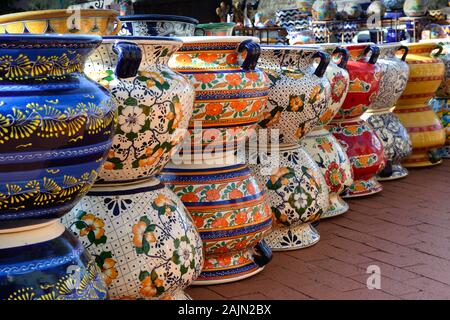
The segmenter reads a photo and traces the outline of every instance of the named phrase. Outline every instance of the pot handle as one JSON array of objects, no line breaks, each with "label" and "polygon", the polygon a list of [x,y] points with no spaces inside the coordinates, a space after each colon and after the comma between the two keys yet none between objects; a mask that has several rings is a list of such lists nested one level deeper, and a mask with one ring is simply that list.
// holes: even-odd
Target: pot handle
[{"label": "pot handle", "polygon": [[118,59],[115,70],[115,75],[119,78],[127,78],[136,76],[142,59],[142,54],[141,50],[137,44],[132,42],[121,41],[117,41],[113,46],[113,51],[118,55]]},{"label": "pot handle", "polygon": [[317,77],[322,78],[330,62],[330,58],[329,54],[326,53],[321,51],[317,51],[313,56],[313,58],[319,58],[320,60],[319,64],[316,69],[314,73]]},{"label": "pot handle", "polygon": [[239,54],[240,53],[244,51],[248,52],[247,53],[246,57],[243,62],[241,66],[244,70],[255,70],[258,61],[261,53],[261,50],[260,45],[252,40],[246,40],[242,42],[241,42],[237,50]]},{"label": "pot handle", "polygon": [[371,52],[370,59],[369,57],[368,63],[373,64],[374,64],[377,62],[380,52],[380,50],[378,46],[374,45],[370,44],[372,45],[367,46],[364,53],[366,57],[369,52]]},{"label": "pot handle", "polygon": [[340,54],[340,62],[338,63],[338,67],[345,69],[346,68],[349,57],[349,51],[345,48],[341,47],[337,47],[334,51],[333,54]]},{"label": "pot handle", "polygon": [[255,249],[256,253],[253,256],[255,262],[259,267],[263,267],[264,266],[270,262],[272,258],[272,251],[271,249],[264,240],[263,238],[260,242],[258,242],[254,249]]},{"label": "pot handle", "polygon": [[397,51],[399,51],[403,50],[403,54],[401,58],[402,61],[405,61],[407,55],[409,51],[409,48],[406,46],[402,45]]},{"label": "pot handle", "polygon": [[442,53],[444,49],[444,47],[440,44],[436,44],[436,46],[433,50],[439,49],[438,50],[436,53],[432,53],[433,56],[436,57],[437,57],[442,54]]},{"label": "pot handle", "polygon": [[116,25],[113,31],[112,30],[112,35],[117,35],[120,31],[122,27],[122,22],[116,17],[118,16],[114,17],[114,21],[113,21],[115,24]]}]

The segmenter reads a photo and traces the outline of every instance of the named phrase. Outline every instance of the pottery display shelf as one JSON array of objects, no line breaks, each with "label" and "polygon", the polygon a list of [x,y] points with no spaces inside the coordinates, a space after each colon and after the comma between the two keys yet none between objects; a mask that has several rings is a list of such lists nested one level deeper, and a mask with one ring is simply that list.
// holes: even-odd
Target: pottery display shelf
[{"label": "pottery display shelf", "polygon": [[349,90],[342,106],[329,125],[328,128],[338,140],[346,152],[351,162],[355,181],[343,192],[342,197],[356,197],[374,194],[381,191],[382,187],[375,177],[384,167],[385,163],[384,151],[382,143],[372,127],[365,121],[361,119],[361,115],[374,103],[378,95],[380,80],[382,75],[380,66],[376,63],[379,55],[379,48],[375,45],[366,42],[366,44],[342,45],[350,52],[350,58],[347,64],[347,68],[350,78]]},{"label": "pottery display shelf", "polygon": [[[183,144],[183,149],[160,174],[160,180],[177,195],[185,205],[193,219],[202,239],[205,256],[205,261],[200,275],[192,284],[203,285],[231,282],[249,277],[261,271],[271,258],[271,249],[264,243],[263,238],[271,228],[272,220],[266,192],[249,167],[233,154],[239,151],[262,117],[268,95],[269,81],[265,73],[256,67],[260,54],[260,46],[256,37],[185,37],[183,46],[171,59],[169,65],[190,80],[195,90],[195,98],[193,116],[189,125],[189,135]],[[200,123],[202,128],[195,129]]]},{"label": "pottery display shelf", "polygon": [[[362,117],[365,120],[372,126],[383,144],[386,161],[386,167],[378,174],[378,180],[392,180],[402,178],[408,175],[407,169],[403,168],[401,164],[402,160],[411,154],[412,150],[412,144],[407,131],[396,115],[392,113],[396,102],[405,89],[409,76],[409,68],[405,60],[408,53],[408,48],[399,43],[379,44],[380,54],[377,64],[381,67],[381,78],[378,96],[375,101]],[[396,52],[401,52],[402,56],[399,58],[395,57]]]},{"label": "pottery display shelf", "polygon": [[402,161],[403,166],[408,168],[413,167],[423,167],[435,165],[441,163],[442,159],[438,154],[435,149],[443,146],[445,142],[445,133],[442,124],[436,114],[430,107],[429,102],[438,89],[444,77],[445,70],[445,66],[441,59],[434,57],[433,52],[438,55],[442,51],[442,47],[433,43],[415,43],[406,45],[409,49],[409,53],[405,60],[410,69],[410,76],[406,87],[403,93],[397,102],[394,112],[398,117],[408,132],[412,143],[413,150],[411,155]]}]

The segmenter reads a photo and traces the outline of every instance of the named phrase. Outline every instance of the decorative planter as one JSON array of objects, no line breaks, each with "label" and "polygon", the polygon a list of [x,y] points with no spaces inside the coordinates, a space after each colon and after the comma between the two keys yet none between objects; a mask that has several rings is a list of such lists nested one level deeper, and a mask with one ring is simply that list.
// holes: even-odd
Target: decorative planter
[{"label": "decorative planter", "polygon": [[403,9],[404,1],[406,0],[382,0],[383,3],[388,11],[392,11],[401,10]]},{"label": "decorative planter", "polygon": [[311,10],[313,20],[318,21],[327,21],[334,20],[336,16],[336,7],[337,9],[335,2],[331,0],[315,0],[312,6],[312,12]]},{"label": "decorative planter", "polygon": [[339,194],[344,191],[345,187],[349,187],[353,181],[353,175],[348,157],[338,142],[329,131],[322,127],[329,123],[341,107],[347,94],[349,83],[349,74],[345,69],[348,59],[349,52],[345,49],[339,48],[337,44],[324,44],[319,47],[326,52],[333,56],[339,55],[338,65],[332,60],[329,65],[325,74],[331,85],[331,97],[327,111],[320,117],[318,125],[314,130],[301,139],[300,144],[305,150],[314,159],[325,178],[329,191],[330,205],[320,217],[325,218],[336,216],[345,213],[348,209],[348,204],[341,199]]},{"label": "decorative planter", "polygon": [[[234,37],[201,37],[183,38],[183,47],[171,57],[169,65],[189,79],[194,86],[196,95],[193,115],[189,125],[190,139],[184,146],[183,152],[184,154],[189,146],[191,154],[206,154],[237,149],[239,145],[243,145],[247,137],[253,130],[262,117],[267,100],[269,85],[269,80],[264,72],[256,68],[260,52],[260,48],[257,37]],[[238,62],[238,58],[245,53],[245,58],[242,63]],[[201,128],[195,128],[201,123]]]},{"label": "decorative planter", "polygon": [[119,18],[123,24],[121,29],[119,35],[146,36],[168,36],[173,37],[190,36],[194,36],[195,27],[198,23],[198,20],[189,17],[170,15],[148,14],[141,15],[134,15],[122,16]]},{"label": "decorative planter", "polygon": [[[193,284],[209,285],[234,281],[246,278],[260,272],[263,266],[271,260],[271,251],[262,240],[271,227],[272,219],[266,193],[249,168],[245,164],[227,165],[180,165],[174,166],[170,163],[160,175],[161,181],[172,189],[178,197],[182,200],[192,217],[203,241],[205,260],[201,274]],[[232,163],[240,162],[233,159]]]},{"label": "decorative planter", "polygon": [[319,241],[320,236],[311,223],[319,220],[321,216],[327,209],[329,204],[328,189],[323,176],[317,165],[305,151],[299,145],[282,145],[278,148],[271,150],[270,146],[260,146],[258,150],[254,149],[248,149],[247,162],[261,183],[266,187],[274,221],[273,230],[265,236],[265,241],[274,251],[299,249],[311,246]]},{"label": "decorative planter", "polygon": [[203,262],[202,243],[194,224],[183,204],[174,194],[160,183],[156,178],[147,181],[125,185],[95,186],[64,219],[65,225],[73,231],[95,258],[95,262],[102,271],[112,299],[191,299],[182,291],[199,275]]},{"label": "decorative planter", "polygon": [[383,152],[383,147],[380,140],[372,128],[364,121],[359,118],[370,107],[377,97],[381,75],[381,69],[376,63],[379,53],[379,48],[371,44],[344,45],[350,54],[350,58],[347,64],[347,68],[350,78],[349,91],[340,110],[333,119],[328,127],[341,144],[346,152],[351,162],[354,176],[354,183],[343,193],[343,197],[353,197],[367,195],[376,193],[382,190],[382,186],[376,181],[375,176],[378,172],[382,170],[385,164],[385,160]]},{"label": "decorative planter", "polygon": [[25,232],[0,232],[0,300],[103,300],[107,298],[107,291],[99,270],[93,259],[81,245],[76,238],[72,235],[57,221],[52,221],[51,223]]},{"label": "decorative planter", "polygon": [[0,211],[0,229],[23,227],[44,223],[58,218],[67,213],[92,186],[111,146],[115,107],[111,100],[107,91],[85,77],[83,67],[85,59],[101,42],[100,37],[83,35],[25,35],[0,35],[1,52],[0,57],[0,146],[0,201],[2,207]]},{"label": "decorative planter", "polygon": [[[191,85],[183,76],[169,68],[167,64],[170,57],[181,47],[182,43],[179,39],[159,37],[104,37],[104,41],[87,62],[86,67],[89,76],[108,89],[118,105],[118,122],[115,131],[112,147],[108,154],[108,158],[101,171],[98,183],[121,183],[145,179],[159,173],[178,149],[180,143],[186,135],[186,131],[193,109],[194,91]],[[133,73],[119,79],[114,73],[114,69],[117,64],[116,74],[133,71]]]},{"label": "decorative planter", "polygon": [[414,44],[407,44],[409,51],[405,61],[409,65],[410,71],[410,76],[406,88],[396,104],[395,113],[407,130],[411,139],[413,150],[411,155],[402,162],[405,167],[423,167],[437,164],[442,162],[439,156],[431,150],[443,146],[445,142],[445,132],[439,119],[431,109],[428,103],[435,93],[444,78],[445,67],[442,61],[438,58],[431,56],[432,50],[439,49],[438,55],[443,48],[436,44],[430,43],[416,43]]},{"label": "decorative planter", "polygon": [[[274,129],[278,131],[280,142],[289,144],[296,143],[319,123],[321,117],[328,108],[328,102],[331,95],[330,84],[324,74],[329,63],[329,55],[316,48],[304,46],[261,46],[262,51],[259,65],[267,74],[271,82],[271,86],[269,91],[268,108],[264,115],[264,120],[259,123],[260,128],[266,128],[270,138]],[[318,67],[313,66],[316,57],[321,58]]]},{"label": "decorative planter", "polygon": [[[409,73],[409,68],[405,60],[408,53],[408,48],[397,43],[379,45],[380,49],[380,56],[376,63],[381,67],[382,76],[380,81],[379,92],[377,98],[362,118],[371,124],[383,144],[386,161],[386,167],[379,175],[378,180],[390,180],[405,177],[408,173],[406,169],[401,166],[401,161],[412,153],[412,145],[408,133],[396,115],[392,114],[393,106],[404,91],[408,81]],[[394,55],[399,51],[404,51],[401,59]]]},{"label": "decorative planter", "polygon": [[83,34],[108,35],[114,35],[118,33],[122,25],[118,19],[119,12],[113,10],[95,9],[77,9],[77,13],[72,10],[60,9],[62,10],[49,10],[22,12],[4,15],[0,16],[0,33],[23,34],[23,33],[40,34],[46,33],[63,34],[72,34],[76,33]]},{"label": "decorative planter", "polygon": [[434,98],[430,101],[430,105],[433,110],[441,120],[441,122],[445,130],[446,134],[446,139],[445,146],[438,149],[438,155],[449,160],[450,156],[450,101],[446,98]]},{"label": "decorative planter", "polygon": [[358,22],[356,21],[342,21],[340,22],[334,26],[334,29],[333,34],[337,42],[342,43],[352,43],[353,40],[358,33]]},{"label": "decorative planter", "polygon": [[195,35],[198,36],[232,36],[233,30],[236,24],[233,22],[229,22],[231,23],[213,23],[201,24],[197,25],[196,29],[195,30]]},{"label": "decorative planter", "polygon": [[406,15],[410,17],[420,17],[426,15],[426,14],[428,10],[428,0],[406,0],[403,5],[403,9]]}]

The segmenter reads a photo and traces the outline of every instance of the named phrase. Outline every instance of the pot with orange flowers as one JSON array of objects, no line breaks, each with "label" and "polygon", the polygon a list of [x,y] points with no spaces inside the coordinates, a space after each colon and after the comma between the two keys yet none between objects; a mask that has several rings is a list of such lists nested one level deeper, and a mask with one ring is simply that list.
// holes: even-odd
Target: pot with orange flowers
[{"label": "pot with orange flowers", "polygon": [[350,57],[347,66],[350,78],[349,90],[342,106],[331,122],[328,127],[343,147],[347,154],[351,163],[354,176],[354,182],[343,192],[343,197],[353,197],[373,194],[382,191],[382,186],[377,181],[375,177],[385,166],[385,159],[383,146],[381,141],[371,126],[359,117],[374,103],[378,93],[381,76],[381,70],[380,66],[376,64],[379,54],[379,47],[369,43],[361,44],[343,45],[349,51]]}]

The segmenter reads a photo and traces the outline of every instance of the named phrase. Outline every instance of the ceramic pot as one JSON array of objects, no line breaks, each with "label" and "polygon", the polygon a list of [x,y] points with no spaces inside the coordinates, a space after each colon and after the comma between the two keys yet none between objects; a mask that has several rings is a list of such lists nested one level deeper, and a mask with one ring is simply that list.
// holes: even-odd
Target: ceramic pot
[{"label": "ceramic pot", "polygon": [[101,42],[100,37],[84,35],[4,35],[0,36],[0,105],[0,172],[0,229],[4,229],[28,226],[59,218],[71,209],[76,203],[92,186],[111,146],[114,116],[116,109],[107,91],[86,77],[83,72],[84,62],[88,56]]},{"label": "ceramic pot", "polygon": [[299,145],[281,145],[273,151],[270,146],[261,146],[257,149],[248,149],[247,161],[260,182],[266,187],[274,221],[273,230],[264,238],[267,243],[274,251],[299,249],[311,246],[319,241],[320,237],[315,228],[311,226],[311,222],[318,221],[329,205],[328,189],[323,176],[317,165],[305,151]]},{"label": "ceramic pot", "polygon": [[[270,139],[276,139],[273,133],[274,128],[277,135],[279,132],[279,140],[283,143],[297,143],[301,138],[318,124],[320,118],[327,110],[331,92],[330,83],[324,75],[330,59],[329,55],[316,48],[304,46],[263,46],[259,65],[267,74],[271,82],[267,111],[264,115],[264,120],[259,123],[260,127],[266,129]],[[314,66],[314,61],[316,57],[320,58],[319,66]]]},{"label": "ceramic pot", "polygon": [[23,232],[14,231],[10,233],[0,233],[0,300],[103,300],[107,298],[107,290],[99,269],[90,255],[81,245],[76,238],[57,221],[52,222],[37,228]]},{"label": "ceramic pot", "polygon": [[410,17],[420,17],[426,15],[426,14],[428,10],[428,0],[406,0],[403,5],[403,9],[406,15]]},{"label": "ceramic pot", "polygon": [[318,21],[327,21],[334,20],[336,16],[336,7],[337,9],[335,2],[331,0],[315,0],[312,6],[312,12],[311,10],[313,20]]},{"label": "ceramic pot", "polygon": [[[406,169],[401,166],[401,161],[411,153],[412,147],[408,133],[396,115],[392,114],[393,106],[405,89],[409,75],[409,68],[405,60],[408,53],[408,48],[397,43],[379,45],[380,49],[380,56],[376,63],[381,67],[382,76],[380,82],[379,92],[377,98],[362,118],[370,123],[381,140],[384,148],[385,157],[387,162],[385,168],[379,175],[378,180],[391,180],[405,177],[408,173]],[[396,58],[395,53],[402,50],[402,58]]]},{"label": "ceramic pot", "polygon": [[383,3],[387,10],[390,11],[402,10],[403,9],[404,1],[406,0],[382,0]]},{"label": "ceramic pot", "polygon": [[409,51],[405,61],[409,65],[410,71],[410,76],[406,88],[396,104],[396,107],[394,111],[407,130],[411,139],[413,148],[412,154],[402,162],[405,167],[420,167],[433,165],[443,162],[434,152],[429,153],[430,150],[443,146],[445,142],[445,132],[439,119],[431,109],[428,103],[439,87],[443,79],[445,71],[445,65],[440,59],[431,55],[434,50],[438,49],[437,55],[441,53],[442,47],[432,43],[417,43],[413,44],[407,44]]},{"label": "ceramic pot", "polygon": [[102,271],[112,299],[190,299],[183,291],[199,274],[203,263],[202,242],[192,220],[183,204],[175,194],[161,184],[159,180],[153,178],[149,180],[130,184],[94,187],[64,219],[64,224],[78,236],[84,245],[95,258],[95,262]]},{"label": "ceramic pot", "polygon": [[430,106],[440,119],[446,134],[446,139],[445,146],[438,149],[437,151],[439,156],[443,158],[450,159],[450,101],[446,98],[433,98],[430,102]]},{"label": "ceramic pot", "polygon": [[312,6],[314,1],[312,0],[298,0],[295,2],[298,10],[303,14],[311,15]]},{"label": "ceramic pot", "polygon": [[[98,183],[121,183],[142,180],[159,173],[179,147],[179,143],[184,139],[193,108],[194,96],[194,90],[188,81],[181,75],[168,67],[168,59],[181,47],[182,42],[175,38],[151,37],[142,38],[134,37],[104,37],[102,44],[89,59],[86,65],[87,74],[108,89],[118,105],[118,121],[115,131],[112,147],[108,154],[108,158],[100,174]],[[130,71],[134,71],[121,79],[115,75]]]},{"label": "ceramic pot", "polygon": [[299,31],[289,31],[288,34],[287,39],[289,40],[289,44],[292,45],[311,44],[315,43],[315,37],[313,32],[309,30],[303,30]]},{"label": "ceramic pot", "polygon": [[148,14],[144,14],[140,15],[132,15],[122,16],[119,18],[123,24],[121,29],[119,35],[134,36],[158,36],[173,37],[192,36],[194,35],[195,27],[198,23],[198,20],[188,17],[172,15]]},{"label": "ceramic pot", "polygon": [[343,43],[352,43],[353,40],[358,33],[358,23],[355,21],[351,21],[347,20],[349,21],[344,21],[340,22],[334,26],[334,29],[333,34],[336,40],[336,42]]},{"label": "ceramic pot", "polygon": [[380,18],[384,17],[386,11],[386,7],[385,6],[381,0],[374,0],[369,6],[366,11],[366,15],[369,16],[375,15],[380,17]]},{"label": "ceramic pot", "polygon": [[421,42],[430,42],[435,43],[443,47],[443,50],[441,54],[435,56],[439,58],[445,64],[445,69],[444,78],[440,86],[436,92],[435,96],[441,98],[450,98],[450,41],[443,39],[432,39],[434,40],[422,41]]},{"label": "ceramic pot", "polygon": [[49,10],[22,12],[4,15],[0,16],[0,33],[23,34],[23,33],[40,34],[46,33],[63,34],[72,34],[76,33],[83,34],[108,35],[114,35],[118,33],[122,25],[118,19],[119,12],[113,10],[95,9],[81,9],[73,10],[59,9],[57,10]]},{"label": "ceramic pot", "polygon": [[285,28],[287,31],[303,29],[302,30],[308,29],[309,23],[309,19],[310,12],[304,13],[299,9],[285,9],[276,11],[276,24],[281,27]]},{"label": "ceramic pot", "polygon": [[196,29],[195,30],[195,35],[198,36],[232,36],[233,30],[236,24],[237,23],[231,22],[229,23],[213,23],[201,24],[197,25]]},{"label": "ceramic pot", "polygon": [[[200,154],[205,157],[212,153],[238,149],[238,145],[243,145],[247,137],[261,119],[267,100],[269,85],[269,81],[264,72],[256,68],[260,52],[260,47],[257,38],[247,37],[194,37],[190,38],[183,38],[184,45],[171,59],[169,65],[182,74],[194,85],[196,95],[193,115],[189,125],[190,138],[183,146],[183,153]],[[242,55],[246,56],[241,63]]]},{"label": "ceramic pot", "polygon": [[347,64],[347,68],[350,78],[349,90],[341,108],[329,125],[329,129],[342,145],[350,160],[354,176],[354,181],[350,187],[344,191],[343,197],[353,197],[367,195],[376,193],[382,190],[382,186],[375,180],[375,175],[384,168],[385,162],[383,147],[379,138],[371,127],[359,117],[370,107],[377,97],[381,75],[381,70],[380,66],[376,64],[379,53],[379,48],[371,44],[358,44],[356,45],[343,45],[350,52],[350,58]]},{"label": "ceramic pot", "polygon": [[[271,260],[270,248],[261,241],[271,227],[272,221],[270,209],[265,191],[252,172],[245,164],[225,165],[204,164],[198,165],[179,165],[175,167],[170,163],[160,175],[161,181],[174,191],[177,196],[182,200],[192,217],[203,241],[205,260],[201,274],[193,284],[205,285],[230,282],[246,278],[260,272],[263,266]],[[236,159],[230,163],[240,163]]]},{"label": "ceramic pot", "polygon": [[363,11],[359,3],[355,1],[352,0],[343,2],[342,8],[338,8],[338,14],[340,15],[341,19],[345,20],[349,19],[352,20],[357,19],[362,15]]},{"label": "ceramic pot", "polygon": [[312,30],[314,34],[315,38],[315,43],[323,43],[334,42],[338,42],[334,34],[334,32],[336,28],[336,24],[330,24],[326,22],[320,21],[312,21]]}]

